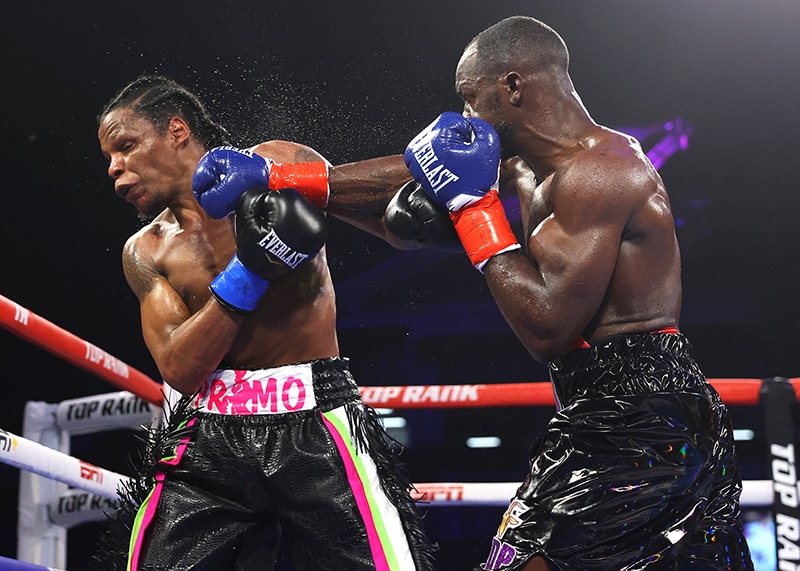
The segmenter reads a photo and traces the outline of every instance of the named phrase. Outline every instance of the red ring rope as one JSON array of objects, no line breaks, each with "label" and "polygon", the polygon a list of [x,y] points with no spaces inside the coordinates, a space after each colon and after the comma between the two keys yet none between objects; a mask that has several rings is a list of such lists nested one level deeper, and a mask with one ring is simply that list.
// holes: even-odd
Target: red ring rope
[{"label": "red ring rope", "polygon": [[143,373],[110,355],[101,349],[65,330],[5,297],[0,294],[0,325],[24,339],[56,355],[78,367],[90,372],[120,388],[130,391],[146,401],[160,405],[163,398],[161,385]]},{"label": "red ring rope", "polygon": [[[549,382],[461,385],[387,386],[366,386],[360,388],[362,399],[365,403],[375,407],[403,409],[414,408],[455,408],[521,406],[551,406],[555,405],[552,387]],[[759,395],[763,381],[759,379],[735,378],[737,379],[708,379],[727,405],[758,405]],[[800,395],[800,379],[790,379],[796,394]]]},{"label": "red ring rope", "polygon": [[[131,367],[90,343],[59,327],[0,294],[0,325],[26,340],[45,349],[123,389],[130,391],[148,402],[161,405],[163,397],[161,385],[143,373]],[[360,388],[363,401],[372,406],[386,408],[454,408],[521,406],[554,406],[554,396],[549,382],[525,382],[517,383],[462,385],[380,386],[366,386]],[[733,378],[729,379],[708,379],[727,405],[757,405],[763,380],[759,379]],[[789,379],[800,399],[800,378]]]}]

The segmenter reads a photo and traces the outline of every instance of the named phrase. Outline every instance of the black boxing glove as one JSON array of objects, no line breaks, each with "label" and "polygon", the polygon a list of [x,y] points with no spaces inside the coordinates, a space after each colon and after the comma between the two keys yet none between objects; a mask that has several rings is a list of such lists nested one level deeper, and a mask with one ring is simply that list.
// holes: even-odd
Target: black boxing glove
[{"label": "black boxing glove", "polygon": [[264,188],[254,188],[244,192],[237,202],[235,224],[238,256],[244,265],[260,277],[269,281],[277,279],[287,274],[315,256],[325,244],[326,230],[324,215],[314,208],[312,204],[293,188],[271,191]]},{"label": "black boxing glove", "polygon": [[385,214],[385,226],[391,233],[404,240],[413,240],[432,248],[446,251],[463,253],[464,249],[447,210],[433,202],[420,184],[416,180],[411,180],[402,186],[392,199],[387,207]]},{"label": "black boxing glove", "polygon": [[284,276],[313,258],[323,247],[326,237],[325,217],[294,189],[271,191],[266,187],[256,187],[247,190],[239,197],[235,213],[235,224],[237,253],[225,269],[213,280],[210,288],[213,296],[226,308],[239,313],[252,313],[269,283]]}]

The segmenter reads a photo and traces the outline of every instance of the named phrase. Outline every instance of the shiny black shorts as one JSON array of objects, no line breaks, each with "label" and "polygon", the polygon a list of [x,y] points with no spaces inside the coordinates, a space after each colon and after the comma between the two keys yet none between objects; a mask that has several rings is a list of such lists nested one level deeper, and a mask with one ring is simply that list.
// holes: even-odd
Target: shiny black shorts
[{"label": "shiny black shorts", "polygon": [[274,566],[280,545],[295,569],[370,571],[377,569],[404,571],[432,569],[432,558],[406,478],[398,461],[399,446],[385,434],[373,409],[362,404],[345,359],[326,359],[263,371],[216,371],[195,398],[182,398],[165,429],[152,432],[142,472],[113,520],[122,544],[109,536],[95,566],[97,570],[128,569],[139,571],[269,571]]},{"label": "shiny black shorts", "polygon": [[575,570],[749,570],[753,568],[739,518],[741,482],[735,456],[732,429],[727,410],[691,357],[691,346],[681,334],[645,334],[623,335],[589,348],[574,351],[549,365],[560,409],[531,448],[529,473],[507,509],[482,569],[520,570],[535,555],[544,558],[552,568]]}]

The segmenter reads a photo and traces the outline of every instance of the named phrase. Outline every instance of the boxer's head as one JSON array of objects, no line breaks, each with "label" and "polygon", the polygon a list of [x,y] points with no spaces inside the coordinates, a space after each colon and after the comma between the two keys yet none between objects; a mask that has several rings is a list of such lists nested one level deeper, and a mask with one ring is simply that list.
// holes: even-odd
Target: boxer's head
[{"label": "boxer's head", "polygon": [[464,115],[478,117],[491,123],[500,136],[505,155],[515,154],[514,133],[523,116],[538,105],[542,94],[554,89],[560,92],[573,89],[568,73],[569,55],[564,41],[552,28],[533,18],[516,16],[501,21],[478,34],[466,47],[456,69],[456,90],[464,101]]},{"label": "boxer's head", "polygon": [[145,220],[157,215],[190,186],[191,177],[199,157],[211,147],[229,142],[227,131],[212,120],[200,100],[186,89],[170,79],[157,76],[142,76],[121,90],[103,109],[98,117],[98,136],[103,153],[109,160],[108,174],[114,181],[115,193],[135,206]]},{"label": "boxer's head", "polygon": [[481,32],[468,44],[467,49],[474,48],[478,60],[479,70],[481,74],[498,77],[513,70],[526,74],[552,70],[557,73],[566,73],[569,63],[569,54],[565,43],[557,32],[542,22],[531,17],[515,16],[503,20]]}]

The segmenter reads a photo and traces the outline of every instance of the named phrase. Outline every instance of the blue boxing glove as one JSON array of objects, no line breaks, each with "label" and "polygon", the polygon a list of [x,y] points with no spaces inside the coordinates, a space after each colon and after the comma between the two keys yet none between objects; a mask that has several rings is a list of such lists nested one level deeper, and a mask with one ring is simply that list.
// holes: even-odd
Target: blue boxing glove
[{"label": "blue boxing glove", "polygon": [[317,208],[324,209],[327,205],[330,192],[328,178],[328,164],[322,161],[280,164],[251,151],[230,146],[223,146],[211,150],[202,157],[193,175],[192,188],[199,203],[208,214],[215,218],[223,218],[232,212],[236,206],[238,198],[249,188],[265,186],[271,190],[294,188]]},{"label": "blue boxing glove", "polygon": [[490,124],[478,118],[466,118],[456,112],[445,112],[414,138],[405,150],[404,159],[411,173],[435,202],[451,212],[455,212],[480,199],[498,183],[501,153],[499,137]]},{"label": "blue boxing glove", "polygon": [[482,272],[489,260],[496,255],[521,249],[506,217],[497,192],[501,154],[499,136],[488,122],[475,118],[466,118],[454,112],[445,112],[412,140],[405,152],[405,161],[412,175],[421,185],[433,201],[449,210],[451,219],[464,249],[474,266]]},{"label": "blue boxing glove", "polygon": [[249,150],[228,146],[213,148],[203,156],[196,167],[192,181],[192,188],[198,201],[204,210],[211,216],[218,219],[223,218],[234,211],[239,198],[248,188],[267,186],[269,181],[270,169],[273,162]]}]

